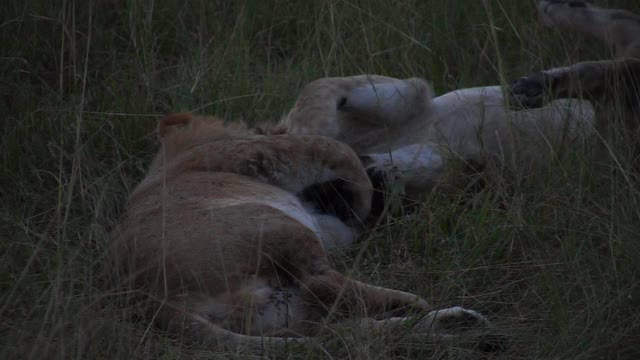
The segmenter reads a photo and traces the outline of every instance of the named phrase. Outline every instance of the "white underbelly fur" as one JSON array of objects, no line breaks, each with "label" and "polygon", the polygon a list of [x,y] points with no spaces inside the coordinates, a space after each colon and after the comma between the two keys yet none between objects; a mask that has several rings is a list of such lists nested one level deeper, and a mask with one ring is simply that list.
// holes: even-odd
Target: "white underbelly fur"
[{"label": "white underbelly fur", "polygon": [[293,195],[288,194],[285,196],[245,196],[237,195],[232,198],[228,198],[209,200],[206,203],[206,208],[211,209],[220,208],[245,204],[257,203],[269,206],[279,211],[296,220],[314,232],[320,239],[325,249],[329,249],[340,246],[347,246],[353,243],[355,239],[355,234],[353,230],[334,215],[321,213],[315,210],[312,204],[306,204]]}]

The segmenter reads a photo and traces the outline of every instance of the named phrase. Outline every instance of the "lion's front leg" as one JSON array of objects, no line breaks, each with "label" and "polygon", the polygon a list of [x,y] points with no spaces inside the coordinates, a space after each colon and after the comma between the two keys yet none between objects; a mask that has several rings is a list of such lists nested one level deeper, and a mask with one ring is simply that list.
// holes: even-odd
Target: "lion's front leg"
[{"label": "lion's front leg", "polygon": [[546,70],[516,79],[511,84],[509,89],[510,103],[517,107],[534,108],[543,106],[546,101],[561,98],[583,98],[593,101],[611,100],[614,96],[621,99],[637,93],[638,83],[640,79],[640,61],[629,59],[621,59],[619,60],[583,62],[568,66]]},{"label": "lion's front leg", "polygon": [[514,108],[538,108],[542,107],[550,96],[549,91],[552,87],[552,79],[543,71],[518,78],[512,81],[508,89],[509,99],[509,104]]},{"label": "lion's front leg", "polygon": [[553,68],[516,79],[510,85],[509,91],[510,103],[516,107],[533,108],[541,107],[548,101],[560,98],[585,98],[589,100],[597,100],[602,97],[609,74],[614,75],[616,66],[615,61],[602,61],[600,62],[583,62],[565,67]]}]

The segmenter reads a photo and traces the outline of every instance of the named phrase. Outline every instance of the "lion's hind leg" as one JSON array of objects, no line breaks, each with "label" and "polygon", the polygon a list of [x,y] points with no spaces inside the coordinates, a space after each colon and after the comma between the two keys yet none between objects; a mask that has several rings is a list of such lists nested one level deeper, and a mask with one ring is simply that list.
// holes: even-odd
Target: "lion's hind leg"
[{"label": "lion's hind leg", "polygon": [[194,342],[207,345],[212,345],[218,348],[234,351],[241,350],[256,354],[264,352],[271,348],[278,348],[290,343],[305,343],[307,338],[301,337],[293,337],[250,335],[237,333],[227,329],[213,322],[199,314],[191,313],[175,309],[167,309],[162,311],[168,314],[171,318],[170,322],[164,324],[169,332],[175,336],[179,336]]},{"label": "lion's hind leg", "polygon": [[377,316],[390,312],[405,311],[411,309],[422,311],[428,310],[430,306],[425,300],[414,294],[367,284],[350,278],[333,270],[329,270],[321,273],[307,276],[301,281],[301,287],[312,297],[309,301],[314,301],[338,318],[361,317]]},{"label": "lion's hind leg", "polygon": [[[288,344],[306,344],[314,340],[318,330],[328,321],[331,327],[354,327],[369,333],[405,335],[422,342],[458,343],[462,341],[470,341],[493,349],[500,346],[491,336],[492,325],[482,315],[474,311],[456,307],[427,312],[428,303],[414,294],[375,286],[350,279],[333,271],[306,281],[306,287],[274,290],[269,296],[269,300],[258,307],[246,307],[234,314],[230,309],[232,304],[204,296],[192,297],[187,301],[179,297],[165,301],[155,317],[170,333],[196,342],[234,351],[239,350],[259,354],[279,349]],[[323,318],[320,310],[311,315],[307,306],[316,308],[319,301],[325,313],[329,312],[329,318]],[[373,319],[391,313],[398,313],[399,309],[404,312],[402,317],[392,317],[380,320]],[[250,323],[244,329],[237,320]],[[409,314],[409,307],[418,310],[416,314]],[[224,316],[234,318],[230,323],[223,320]],[[255,312],[251,319],[246,312]],[[285,308],[286,315],[281,314]]]},{"label": "lion's hind leg", "polygon": [[171,333],[201,343],[216,343],[228,348],[234,349],[247,347],[252,351],[260,350],[267,346],[277,346],[298,340],[303,341],[306,323],[317,319],[310,317],[305,306],[301,290],[297,286],[283,287],[274,287],[252,278],[244,286],[216,296],[193,292],[180,296],[175,296],[161,303],[154,320]]}]

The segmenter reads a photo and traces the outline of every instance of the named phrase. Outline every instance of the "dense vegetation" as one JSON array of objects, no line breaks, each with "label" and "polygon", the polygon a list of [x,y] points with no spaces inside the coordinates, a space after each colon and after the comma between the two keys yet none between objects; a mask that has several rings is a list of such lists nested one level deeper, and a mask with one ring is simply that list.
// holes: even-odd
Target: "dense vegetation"
[{"label": "dense vegetation", "polygon": [[[251,122],[277,119],[290,107],[304,83],[319,77],[374,73],[397,77],[420,76],[431,80],[437,93],[464,87],[498,84],[540,68],[611,56],[609,51],[595,41],[539,26],[532,1],[360,0],[131,1],[119,0],[72,1],[8,0],[0,4],[0,153],[0,358],[22,358],[202,358],[215,356],[218,350],[181,342],[151,327],[129,302],[111,274],[106,250],[111,229],[130,190],[142,176],[156,147],[153,130],[160,114],[183,109]],[[618,123],[612,108],[608,136],[583,148],[571,148],[550,167],[525,178],[490,178],[480,191],[432,196],[408,217],[388,217],[356,246],[334,254],[338,266],[374,283],[418,293],[439,307],[460,305],[483,312],[510,338],[511,345],[502,356],[511,359],[536,358],[637,358],[640,353],[640,175],[634,165],[639,154],[635,141]],[[475,355],[475,349],[462,346],[425,349],[393,339],[361,340],[331,353],[337,358],[418,358],[426,355],[449,359]],[[328,355],[313,347],[290,350],[289,358],[321,358]],[[640,12],[637,0],[599,2]]]}]

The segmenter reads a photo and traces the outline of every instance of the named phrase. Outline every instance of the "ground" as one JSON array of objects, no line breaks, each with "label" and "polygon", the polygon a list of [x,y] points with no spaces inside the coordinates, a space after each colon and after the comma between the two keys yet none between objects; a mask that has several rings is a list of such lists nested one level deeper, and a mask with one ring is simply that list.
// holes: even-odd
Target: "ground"
[{"label": "ground", "polygon": [[[420,76],[432,80],[437,93],[464,87],[497,84],[542,68],[610,57],[610,51],[593,41],[540,26],[531,1],[447,1],[443,0],[297,1],[261,0],[233,1],[22,1],[11,0],[0,3],[0,104],[3,114],[0,124],[0,318],[1,358],[115,358],[166,359],[223,357],[216,349],[180,342],[149,326],[111,274],[106,249],[111,229],[131,188],[141,179],[157,145],[152,132],[161,114],[185,110],[252,122],[275,121],[290,107],[303,84],[319,77],[374,73],[396,77]],[[549,168],[526,178],[491,177],[475,190],[432,196],[408,216],[388,216],[355,247],[336,252],[332,258],[338,267],[372,283],[418,293],[439,307],[459,305],[485,313],[508,337],[510,345],[500,358],[515,359],[543,358],[630,359],[640,355],[640,174],[634,166],[639,152],[634,137],[622,129],[612,107],[609,121],[613,130],[599,144],[570,149]],[[336,334],[327,339],[329,351],[335,358],[456,358],[480,356],[472,345],[423,347],[414,342]],[[286,349],[288,358],[323,358],[326,354],[317,347]],[[599,3],[640,12],[636,0],[619,0]]]}]

